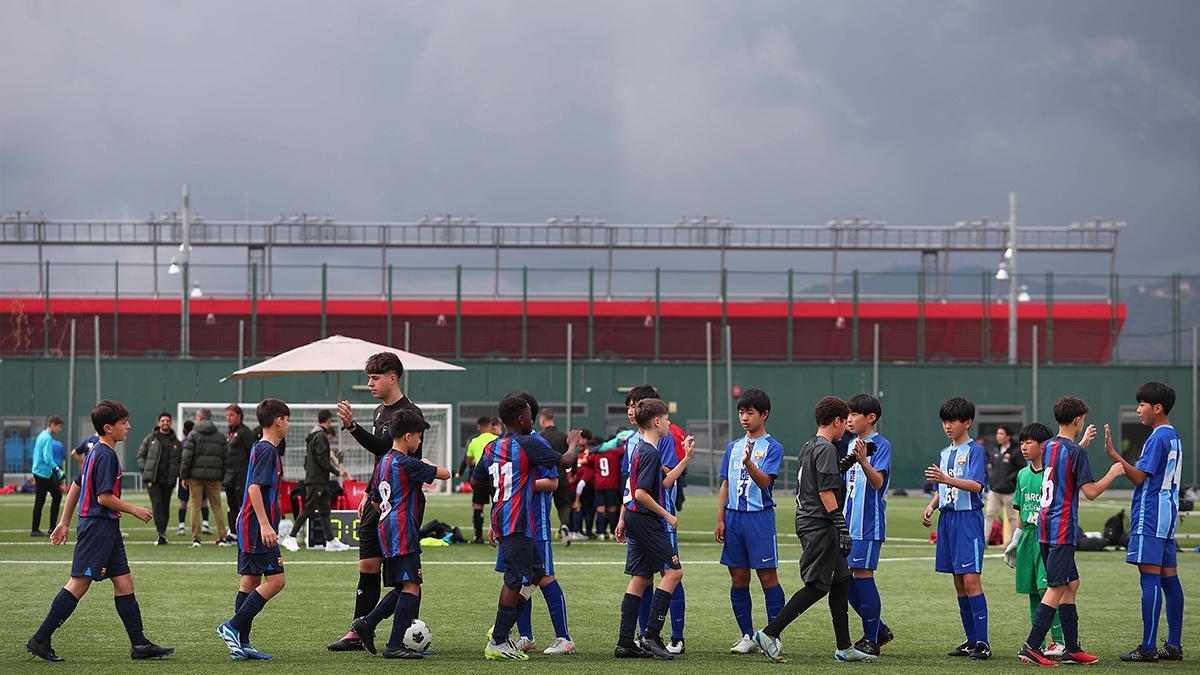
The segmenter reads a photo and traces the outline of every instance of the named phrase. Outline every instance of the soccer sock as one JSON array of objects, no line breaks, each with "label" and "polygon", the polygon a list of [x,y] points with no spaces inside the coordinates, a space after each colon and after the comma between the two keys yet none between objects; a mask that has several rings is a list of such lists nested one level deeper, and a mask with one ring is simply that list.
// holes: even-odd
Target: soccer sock
[{"label": "soccer sock", "polygon": [[1073,653],[1082,651],[1078,637],[1078,616],[1076,604],[1060,604],[1058,610],[1063,629],[1064,639],[1067,651]]},{"label": "soccer sock", "polygon": [[637,624],[642,598],[633,594],[625,593],[621,602],[620,619],[619,640],[623,643],[628,644],[633,641]]},{"label": "soccer sock", "polygon": [[267,601],[255,589],[247,597],[240,608],[229,622],[232,627],[240,631],[248,631],[251,627],[254,618],[265,606]]},{"label": "soccer sock", "polygon": [[584,515],[584,525],[586,533],[589,537],[593,535],[594,529],[593,531],[596,515],[594,510],[589,512]]},{"label": "soccer sock", "polygon": [[395,618],[393,622],[390,638],[386,646],[390,649],[396,649],[403,645],[403,637],[405,632],[413,623],[418,604],[419,596],[401,592],[395,606]]},{"label": "soccer sock", "polygon": [[[1174,646],[1181,647],[1182,643],[1182,632],[1184,612],[1184,594],[1180,580],[1177,576],[1162,576],[1160,581],[1165,601],[1168,627],[1168,636],[1166,642]],[[1173,540],[1168,545],[1175,546]]]},{"label": "soccer sock", "polygon": [[[781,585],[775,586],[763,589],[766,602],[767,623],[773,621],[783,608],[786,602],[786,597]],[[749,634],[753,635],[753,631]]]},{"label": "soccer sock", "polygon": [[381,573],[368,574],[360,572],[356,595],[354,618],[366,616],[376,607],[379,602],[381,591]]},{"label": "soccer sock", "polygon": [[1063,634],[1063,630],[1059,614],[1056,610],[1051,625],[1051,634],[1056,642],[1059,644],[1065,644],[1065,639]]},{"label": "soccer sock", "polygon": [[861,618],[865,637],[878,644],[878,633],[881,620],[881,599],[874,577],[854,578],[851,585],[851,595],[856,588],[860,604],[858,612]]},{"label": "soccer sock", "polygon": [[838,651],[848,649],[852,646],[848,624],[848,613],[847,608],[849,590],[853,581],[852,577],[833,583],[829,593],[829,606]]},{"label": "soccer sock", "polygon": [[570,641],[571,639],[568,629],[567,612],[565,596],[559,583],[555,580],[540,589],[547,605],[556,636]]},{"label": "soccer sock", "polygon": [[982,593],[968,598],[971,610],[971,614],[974,622],[975,638],[977,642],[989,644],[988,623],[988,610],[985,595]]},{"label": "soccer sock", "polygon": [[524,601],[521,605],[517,615],[516,624],[519,636],[528,638],[532,641],[533,637],[531,611],[532,601]]},{"label": "soccer sock", "polygon": [[752,600],[749,587],[741,588],[731,587],[730,592],[730,600],[734,616],[742,635],[754,635],[752,615]]},{"label": "soccer sock", "polygon": [[482,510],[473,510],[473,523],[475,538],[478,539],[482,539],[483,514]]},{"label": "soccer sock", "polygon": [[680,581],[673,592],[671,598],[670,606],[671,628],[671,636],[673,640],[682,640],[684,636],[686,605],[684,587],[682,581]]},{"label": "soccer sock", "polygon": [[420,612],[422,596],[417,594],[416,598],[414,611],[413,616],[413,621],[417,620],[420,616]]},{"label": "soccer sock", "polygon": [[[240,610],[242,605],[249,594],[248,592],[238,591],[235,600],[235,613]],[[241,641],[243,645],[248,645],[250,642],[250,629],[248,628],[245,630],[240,632]]]},{"label": "soccer sock", "polygon": [[1162,590],[1160,586],[1160,575],[1142,572],[1140,576],[1141,596],[1141,613],[1143,624],[1143,638],[1141,646],[1144,651],[1154,651],[1157,647],[1157,635],[1162,599]]},{"label": "soccer sock", "polygon": [[824,597],[828,591],[809,585],[805,585],[791,597],[775,618],[762,631],[771,637],[778,638],[784,629],[802,613],[817,601]]},{"label": "soccer sock", "polygon": [[595,520],[596,534],[603,535],[607,533],[606,518],[604,511],[598,509],[595,514]]},{"label": "soccer sock", "polygon": [[495,644],[501,644],[507,641],[511,634],[512,627],[516,621],[520,610],[520,606],[510,607],[499,603],[497,613],[492,632],[492,642]]},{"label": "soccer sock", "polygon": [[202,514],[202,522],[207,523],[209,516],[209,506],[202,506],[201,510]]},{"label": "soccer sock", "polygon": [[[1054,619],[1055,613],[1055,609],[1043,603],[1039,602],[1038,606],[1034,614],[1032,627],[1026,642],[1029,647],[1036,648],[1043,644],[1046,635]],[[1059,610],[1060,614],[1064,606],[1060,606]]]},{"label": "soccer sock", "polygon": [[178,508],[178,524],[181,526],[185,524],[185,519],[187,508]]},{"label": "soccer sock", "polygon": [[52,601],[48,614],[34,636],[34,640],[41,643],[47,643],[56,629],[67,620],[75,609],[78,603],[78,599],[63,587]]},{"label": "soccer sock", "polygon": [[650,618],[654,588],[651,584],[643,593],[639,610],[639,620],[640,634],[645,634]]},{"label": "soccer sock", "polygon": [[399,588],[393,588],[390,592],[383,597],[376,607],[371,610],[364,618],[370,626],[375,627],[398,611],[397,604],[400,599],[401,591]]},{"label": "soccer sock", "polygon": [[966,641],[971,644],[976,643],[975,630],[975,623],[972,614],[969,599],[965,596],[958,596],[958,602],[960,610],[960,617],[966,636]]},{"label": "soccer sock", "polygon": [[132,646],[142,645],[148,643],[143,631],[143,625],[139,605],[133,593],[127,595],[115,596],[114,599],[116,610],[124,625]]},{"label": "soccer sock", "polygon": [[859,593],[859,587],[857,583],[858,579],[854,579],[851,584],[849,589],[848,602],[849,605],[861,618],[863,615]]},{"label": "soccer sock", "polygon": [[665,622],[672,600],[673,594],[656,587],[653,592],[651,607],[651,615],[644,634],[646,638],[653,639],[661,637],[661,630]]}]

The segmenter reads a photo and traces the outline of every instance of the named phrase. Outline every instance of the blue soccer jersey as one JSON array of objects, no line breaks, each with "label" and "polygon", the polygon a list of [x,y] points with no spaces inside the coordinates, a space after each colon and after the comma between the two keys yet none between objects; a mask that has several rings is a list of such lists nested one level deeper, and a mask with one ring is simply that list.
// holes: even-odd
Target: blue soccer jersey
[{"label": "blue soccer jersey", "polygon": [[890,442],[877,432],[861,440],[875,443],[876,451],[868,457],[868,462],[872,468],[883,475],[883,483],[880,489],[875,489],[867,479],[866,475],[858,463],[851,466],[845,477],[847,493],[844,511],[852,539],[859,540],[884,541],[886,537],[886,496],[890,480]]},{"label": "blue soccer jersey", "polygon": [[[731,443],[727,446],[720,472],[720,478],[729,482],[727,509],[742,512],[761,511],[775,507],[772,495],[773,483],[781,468],[784,450],[779,442],[768,434],[756,439],[751,439],[747,436]],[[749,447],[751,460],[756,467],[772,478],[771,484],[766,488],[761,488],[753,479],[743,464],[743,455]]]},{"label": "blue soccer jersey", "polygon": [[80,518],[89,518],[120,519],[120,513],[102,506],[99,501],[99,496],[105,493],[111,493],[119,499],[121,495],[121,478],[122,474],[119,460],[113,448],[102,442],[97,441],[85,458],[81,471],[74,481],[80,485],[78,512]]},{"label": "blue soccer jersey", "polygon": [[1078,525],[1078,505],[1081,486],[1094,481],[1090,468],[1087,451],[1072,440],[1057,435],[1043,444],[1043,459],[1045,466],[1040,504],[1039,525],[1039,539],[1041,543],[1056,545],[1076,545],[1076,532]]},{"label": "blue soccer jersey", "polygon": [[434,482],[437,468],[409,455],[393,449],[383,457],[376,468],[374,477],[380,497],[380,516],[378,526],[379,539],[384,556],[390,558],[420,551],[418,518],[419,498],[423,484]]},{"label": "blue soccer jersey", "polygon": [[[644,440],[641,432],[635,432],[626,439],[626,451],[622,460],[623,503],[628,504],[633,498],[629,480],[632,470],[633,456]],[[674,436],[669,433],[662,435],[657,444],[660,458],[660,470],[669,471],[678,465],[679,457],[676,447]],[[676,485],[671,487],[663,490],[662,500],[655,499],[661,506],[674,516],[675,512]]]},{"label": "blue soccer jersey", "polygon": [[519,435],[510,432],[486,446],[483,456],[473,470],[472,479],[491,484],[493,501],[491,527],[497,538],[518,534],[533,538],[533,522],[532,509],[535,466],[556,466],[561,457],[539,434]]},{"label": "blue soccer jersey", "polygon": [[256,485],[260,487],[262,502],[270,526],[277,531],[281,513],[279,502],[279,490],[282,473],[282,466],[276,446],[264,439],[260,439],[251,448],[243,497],[236,528],[240,550],[246,553],[262,553],[274,550],[274,547],[267,547],[262,539],[261,527],[250,497],[250,486]]},{"label": "blue soccer jersey", "polygon": [[[961,445],[951,445],[941,451],[938,464],[942,471],[950,477],[978,482],[983,487],[987,488],[986,469],[986,450],[972,439]],[[981,493],[968,491],[938,483],[939,509],[943,511],[960,511],[979,510],[984,508]]]},{"label": "blue soccer jersey", "polygon": [[1170,425],[1160,425],[1154,429],[1144,445],[1135,467],[1148,475],[1142,484],[1135,487],[1132,502],[1130,535],[1145,535],[1166,539],[1174,539],[1179,507],[1179,486],[1182,468],[1182,442],[1176,430]]},{"label": "blue soccer jersey", "polygon": [[[532,510],[533,536],[534,541],[550,541],[552,537],[551,514],[553,510],[553,491],[538,491],[533,489]],[[559,474],[556,466],[537,466],[535,472],[535,480],[559,478]]]},{"label": "blue soccer jersey", "polygon": [[662,486],[663,478],[661,458],[660,453],[656,447],[643,440],[634,452],[630,465],[630,473],[626,488],[630,497],[624,506],[629,510],[654,516],[655,514],[637,501],[634,495],[637,489],[645,490],[656,503],[665,508],[666,492]]}]

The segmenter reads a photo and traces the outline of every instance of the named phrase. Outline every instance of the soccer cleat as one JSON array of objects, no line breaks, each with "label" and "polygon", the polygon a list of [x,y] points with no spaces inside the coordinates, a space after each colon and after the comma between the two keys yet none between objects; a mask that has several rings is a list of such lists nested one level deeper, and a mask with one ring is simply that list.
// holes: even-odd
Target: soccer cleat
[{"label": "soccer cleat", "polygon": [[1030,647],[1026,644],[1023,644],[1021,649],[1017,655],[1018,659],[1025,663],[1042,667],[1055,667],[1059,664],[1047,658],[1040,649]]},{"label": "soccer cleat", "polygon": [[246,660],[257,660],[268,661],[273,660],[273,656],[269,654],[260,651],[254,648],[249,644],[243,644],[242,646]]},{"label": "soccer cleat", "polygon": [[203,520],[202,525],[202,534],[209,535],[213,534],[208,522]]},{"label": "soccer cleat", "polygon": [[892,642],[895,638],[894,634],[890,628],[886,624],[881,624],[877,633],[877,646],[882,647]]},{"label": "soccer cleat", "polygon": [[642,650],[648,652],[648,648],[644,636],[639,634],[634,637],[634,644],[637,648]]},{"label": "soccer cleat", "polygon": [[573,641],[557,636],[553,643],[542,652],[545,655],[571,655],[575,653],[575,647]]},{"label": "soccer cleat", "polygon": [[863,653],[878,657],[880,654],[880,649],[876,644],[865,637],[864,637],[854,644],[854,648]]},{"label": "soccer cleat", "polygon": [[1162,661],[1183,661],[1183,651],[1181,646],[1177,646],[1164,642],[1163,646],[1157,652],[1158,659]]},{"label": "soccer cleat", "polygon": [[335,652],[363,651],[365,648],[361,640],[355,632],[351,631],[346,636],[335,642],[327,645],[327,650]]},{"label": "soccer cleat", "polygon": [[759,650],[758,646],[754,642],[749,635],[744,635],[728,650],[732,654],[749,654]]},{"label": "soccer cleat", "polygon": [[1153,663],[1159,660],[1158,650],[1144,650],[1140,643],[1135,649],[1129,652],[1120,654],[1119,659],[1124,662],[1144,662]]},{"label": "soccer cleat", "polygon": [[843,650],[836,650],[833,657],[835,661],[846,662],[871,662],[877,660],[876,656],[869,654],[863,652],[854,647]]},{"label": "soccer cleat", "polygon": [[235,545],[227,540],[229,539],[218,539],[213,542],[216,546],[221,547],[229,547]]},{"label": "soccer cleat", "polygon": [[968,641],[966,641],[947,654],[947,656],[954,657],[965,657],[970,656],[974,647],[975,643]]},{"label": "soccer cleat", "polygon": [[685,642],[683,638],[678,638],[672,637],[666,647],[669,652],[673,654],[678,655],[685,653]]},{"label": "soccer cleat", "polygon": [[384,648],[382,655],[384,659],[420,659],[424,657],[423,653],[412,650],[402,645],[398,647],[393,647],[389,645]]},{"label": "soccer cleat", "polygon": [[183,523],[179,523],[177,530],[177,536],[182,536],[185,532],[185,524]]},{"label": "soccer cleat", "polygon": [[751,638],[755,644],[767,657],[773,661],[781,663],[786,663],[786,659],[782,656],[782,641],[778,638],[772,637],[759,630]]},{"label": "soccer cleat", "polygon": [[231,626],[229,622],[224,622],[217,627],[216,633],[224,642],[229,651],[231,659],[236,660],[245,660],[246,656],[241,644],[240,631]]},{"label": "soccer cleat", "polygon": [[131,647],[131,651],[130,656],[132,660],[140,660],[159,659],[167,657],[171,655],[175,652],[174,648],[161,646],[148,641],[146,644]]},{"label": "soccer cleat", "polygon": [[343,542],[335,539],[326,542],[323,549],[327,551],[338,552],[345,551],[351,548]]},{"label": "soccer cleat", "polygon": [[1065,647],[1061,644],[1052,641],[1047,647],[1042,650],[1043,655],[1047,658],[1052,659],[1060,659],[1065,652]]},{"label": "soccer cleat", "polygon": [[39,538],[48,536],[46,532],[39,530],[35,529],[30,531],[30,536],[33,537]]},{"label": "soccer cleat", "polygon": [[523,636],[519,636],[513,643],[515,647],[525,653],[528,653],[533,650],[536,645],[535,639]]},{"label": "soccer cleat", "polygon": [[202,546],[201,542],[197,539],[194,539],[191,545],[192,548],[198,548]]},{"label": "soccer cleat", "polygon": [[159,534],[155,544],[159,546],[163,545],[167,545],[169,542],[165,535],[166,534]]},{"label": "soccer cleat", "polygon": [[34,656],[43,659],[44,661],[58,663],[66,660],[62,657],[58,656],[53,649],[49,640],[43,643],[37,641],[31,637],[27,642],[25,646],[26,650]]},{"label": "soccer cleat", "polygon": [[299,546],[294,537],[288,536],[279,540],[279,544],[288,551],[294,552],[299,550]]},{"label": "soccer cleat", "polygon": [[625,645],[618,642],[614,650],[614,658],[651,658],[651,654],[641,648],[636,642]]},{"label": "soccer cleat", "polygon": [[565,525],[561,525],[558,531],[560,538],[564,540],[569,540],[571,533],[569,527]]},{"label": "soccer cleat", "polygon": [[369,624],[363,616],[355,619],[352,623],[351,630],[356,633],[366,651],[376,655],[377,651],[374,639],[375,637],[375,628]]},{"label": "soccer cleat", "polygon": [[643,642],[645,649],[653,658],[661,660],[673,660],[675,656],[663,643],[661,637],[643,637]]},{"label": "soccer cleat", "polygon": [[989,660],[992,656],[992,651],[989,644],[985,642],[977,642],[969,654],[970,660]]},{"label": "soccer cleat", "polygon": [[1078,652],[1072,652],[1067,649],[1061,659],[1061,663],[1067,665],[1092,665],[1098,662],[1099,658],[1085,652],[1081,650]]},{"label": "soccer cleat", "polygon": [[528,660],[529,656],[517,648],[511,640],[507,640],[499,644],[489,640],[485,647],[484,654],[485,659],[490,660]]}]

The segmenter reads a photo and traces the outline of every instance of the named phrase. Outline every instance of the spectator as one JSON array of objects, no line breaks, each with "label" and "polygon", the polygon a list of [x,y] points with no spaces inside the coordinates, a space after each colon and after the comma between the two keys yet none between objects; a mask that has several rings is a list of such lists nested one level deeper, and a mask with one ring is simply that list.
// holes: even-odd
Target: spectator
[{"label": "spectator", "polygon": [[51,494],[50,523],[53,527],[58,521],[62,492],[58,484],[62,468],[54,462],[53,449],[54,436],[62,432],[63,419],[56,415],[48,419],[47,428],[41,431],[36,438],[33,450],[31,470],[35,478],[36,490],[30,535],[34,537],[46,537],[46,533],[39,528],[46,495]]},{"label": "spectator", "polygon": [[168,543],[165,533],[169,522],[170,499],[180,472],[180,466],[182,459],[182,446],[172,427],[173,417],[167,412],[162,412],[158,418],[156,428],[141,441],[137,456],[137,462],[150,497],[157,535],[156,545],[164,545]]},{"label": "spectator", "polygon": [[[566,538],[569,534],[571,506],[574,500],[567,480],[560,480],[553,494],[553,500],[560,523],[559,533],[561,538]],[[555,451],[561,454],[566,452],[568,446],[567,435],[556,427],[553,410],[543,407],[539,413],[539,424],[542,428],[541,434]]]},{"label": "spectator", "polygon": [[[182,477],[179,482],[178,493],[179,504],[178,509],[178,523],[177,536],[182,536],[185,532],[185,521],[189,499],[189,492]],[[202,517],[202,533],[206,535],[212,534],[209,524],[209,508],[206,495],[201,507]],[[187,438],[195,427],[195,420],[189,419],[183,422],[182,437]]]},{"label": "spectator", "polygon": [[[255,434],[243,421],[243,411],[238,404],[230,404],[225,409],[228,430],[226,436],[227,450],[223,486],[227,502],[230,524],[234,524],[243,502],[243,492],[246,481],[250,451],[256,440]],[[236,541],[232,530],[229,536],[231,543]],[[279,453],[282,457],[282,447]]]},{"label": "spectator", "polygon": [[[305,475],[305,495],[303,512],[296,518],[292,536],[287,538],[295,545],[295,534],[302,533],[305,521],[315,516],[319,519],[325,541],[324,548],[328,551],[347,551],[350,547],[335,537],[330,517],[331,498],[330,485],[330,475],[344,475],[345,471],[340,471],[334,466],[331,456],[330,435],[334,434],[333,413],[329,410],[321,410],[318,414],[318,425],[306,436]],[[309,540],[309,548],[315,548]]]},{"label": "spectator", "polygon": [[184,442],[180,474],[182,486],[189,490],[189,505],[193,547],[199,547],[201,530],[200,507],[206,495],[211,508],[211,514],[216,520],[219,546],[228,546],[225,516],[222,510],[220,489],[222,478],[227,474],[225,465],[227,445],[216,426],[211,420],[212,411],[206,407],[196,410],[196,425]]},{"label": "spectator", "polygon": [[[1003,520],[1009,523],[1010,533],[1019,527],[1013,507],[1013,497],[1016,487],[1017,474],[1026,464],[1023,456],[1012,441],[1012,429],[1006,425],[1000,425],[995,433],[996,445],[993,451],[989,453],[987,477],[990,490],[987,496],[985,512],[984,537],[990,540],[994,521],[998,508]],[[1005,536],[1001,534],[1001,546],[1006,544]]]}]

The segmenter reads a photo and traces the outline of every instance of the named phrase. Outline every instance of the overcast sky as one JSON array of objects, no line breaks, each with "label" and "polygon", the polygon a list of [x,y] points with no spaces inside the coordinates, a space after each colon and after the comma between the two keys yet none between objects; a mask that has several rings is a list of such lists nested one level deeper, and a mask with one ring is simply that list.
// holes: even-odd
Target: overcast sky
[{"label": "overcast sky", "polygon": [[353,220],[406,219],[447,211],[497,221],[540,221],[553,214],[580,213],[619,222],[670,222],[682,214],[713,214],[740,222],[815,223],[858,215],[897,224],[940,225],[975,216],[1006,216],[1008,190],[1019,192],[1023,224],[1056,226],[1096,216],[1129,222],[1120,244],[1122,272],[1200,272],[1200,42],[1200,2],[792,2],[218,2],[156,2],[3,2],[0,8],[0,210],[40,210],[52,217],[135,217],[177,207],[180,183],[191,183],[197,209],[210,218],[241,218],[247,191],[252,219],[305,210]]}]

